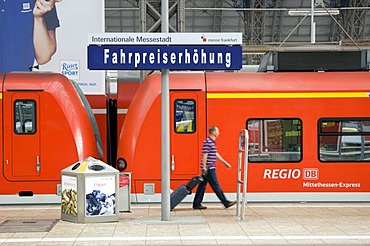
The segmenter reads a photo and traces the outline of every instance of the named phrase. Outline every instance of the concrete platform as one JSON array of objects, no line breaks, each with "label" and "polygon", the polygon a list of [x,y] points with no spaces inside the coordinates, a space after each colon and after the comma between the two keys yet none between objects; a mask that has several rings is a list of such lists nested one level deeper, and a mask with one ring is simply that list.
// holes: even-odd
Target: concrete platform
[{"label": "concrete platform", "polygon": [[370,245],[370,203],[281,203],[277,204],[267,203],[251,203],[247,205],[245,221],[236,216],[236,207],[224,209],[220,203],[203,204],[209,208],[205,210],[193,210],[190,203],[182,203],[171,213],[171,221],[161,221],[161,211],[160,204],[132,204],[130,213],[121,213],[119,222],[79,224],[60,220],[61,216],[60,205],[28,205],[0,206],[0,223],[6,220],[59,220],[49,231],[41,232],[6,232],[0,233],[0,245],[119,245],[246,245],[250,244],[271,245],[283,244],[308,245],[344,245],[355,244]]}]

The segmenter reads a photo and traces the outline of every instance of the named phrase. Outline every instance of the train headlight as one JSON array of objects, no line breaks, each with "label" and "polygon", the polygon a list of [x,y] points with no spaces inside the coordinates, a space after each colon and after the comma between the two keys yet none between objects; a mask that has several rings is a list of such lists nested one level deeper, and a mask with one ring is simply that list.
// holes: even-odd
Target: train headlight
[{"label": "train headlight", "polygon": [[118,170],[121,171],[122,171],[126,170],[127,166],[127,163],[125,159],[123,158],[119,158],[117,161],[117,165],[116,165]]}]

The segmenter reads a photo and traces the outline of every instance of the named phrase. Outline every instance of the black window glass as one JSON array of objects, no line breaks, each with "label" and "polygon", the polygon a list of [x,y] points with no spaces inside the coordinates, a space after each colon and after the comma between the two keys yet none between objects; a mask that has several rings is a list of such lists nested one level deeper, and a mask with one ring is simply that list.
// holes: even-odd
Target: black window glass
[{"label": "black window glass", "polygon": [[36,108],[36,102],[33,100],[16,100],[14,103],[14,132],[17,134],[34,134],[36,131],[36,111],[35,106]]},{"label": "black window glass", "polygon": [[196,113],[196,105],[195,100],[189,99],[178,99],[174,101],[175,117],[175,123],[174,121],[175,126],[174,128],[176,133],[194,133],[196,130],[196,117],[195,119]]},{"label": "black window glass", "polygon": [[369,161],[370,159],[370,119],[319,119],[319,159],[323,162]]},{"label": "black window glass", "polygon": [[302,151],[302,125],[300,119],[251,119],[247,121],[247,126],[249,134],[249,162],[296,162],[301,161]]}]

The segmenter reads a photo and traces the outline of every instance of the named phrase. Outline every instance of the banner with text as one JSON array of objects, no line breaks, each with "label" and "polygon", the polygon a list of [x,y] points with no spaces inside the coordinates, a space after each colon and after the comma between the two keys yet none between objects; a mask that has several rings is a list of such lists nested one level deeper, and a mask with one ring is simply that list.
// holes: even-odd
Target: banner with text
[{"label": "banner with text", "polygon": [[88,36],[88,41],[89,45],[242,45],[242,33],[90,33]]},{"label": "banner with text", "polygon": [[117,46],[100,46],[90,45],[88,48],[88,68],[92,70],[131,70],[135,69],[150,70],[162,69],[181,70],[238,70],[242,68],[242,50],[241,46],[231,46],[223,45],[211,46],[207,45],[201,46]]},{"label": "banner with text", "polygon": [[238,70],[242,68],[242,33],[91,33],[88,37],[88,68],[91,70],[151,70],[161,69],[182,70]]}]

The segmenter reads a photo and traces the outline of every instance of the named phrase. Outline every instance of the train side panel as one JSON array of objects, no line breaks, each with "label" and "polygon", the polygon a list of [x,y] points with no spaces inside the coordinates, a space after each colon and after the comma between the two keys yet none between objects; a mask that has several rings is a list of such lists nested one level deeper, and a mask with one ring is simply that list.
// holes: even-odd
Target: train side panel
[{"label": "train side panel", "polygon": [[57,186],[61,179],[61,170],[70,165],[89,156],[101,159],[102,156],[97,145],[96,133],[93,129],[85,106],[76,90],[67,78],[58,74],[40,73],[25,73],[15,74],[11,73],[5,75],[2,98],[3,108],[2,117],[4,117],[2,123],[4,138],[4,145],[3,162],[1,166],[0,195],[28,196],[43,195],[57,195]]},{"label": "train side panel", "polygon": [[[259,193],[292,193],[327,192],[331,193],[342,192],[355,192],[360,194],[369,190],[370,184],[366,174],[370,171],[369,160],[360,162],[354,161],[323,162],[319,160],[320,149],[318,135],[319,119],[329,119],[325,122],[335,122],[335,119],[364,119],[369,117],[370,99],[367,94],[370,77],[368,73],[307,73],[302,76],[298,73],[280,74],[267,74],[251,75],[251,79],[246,75],[243,82],[241,76],[235,75],[222,77],[226,86],[214,73],[207,76],[208,86],[207,97],[208,125],[218,125],[221,133],[217,143],[222,156],[233,163],[233,169],[219,171],[220,179],[226,192],[235,192],[237,172],[238,131],[248,128],[248,120],[255,119],[265,119],[264,138],[254,144],[260,144],[260,153],[270,157],[271,161],[250,162],[248,168],[248,192]],[[281,151],[274,150],[272,146],[277,145],[280,150],[290,135],[294,136],[294,132],[299,132],[298,143],[295,153],[303,156],[292,161],[280,161],[278,155],[282,155]],[[299,130],[283,129],[275,124],[279,119],[286,119],[299,124]],[[250,87],[250,91],[245,91],[239,86],[244,83]],[[250,135],[254,134],[249,128]]]},{"label": "train side panel", "polygon": [[[132,172],[133,188],[133,192],[139,193],[143,193],[148,185],[154,188],[156,193],[160,192],[161,168],[161,82],[160,74],[153,74],[146,78],[138,90],[130,105],[128,113],[125,119],[119,140],[118,153],[118,159],[123,158],[127,165],[126,172]],[[199,155],[198,148],[205,135],[205,110],[204,75],[199,73],[184,77],[181,75],[171,74],[170,79],[170,99],[172,103],[176,101],[180,107],[187,107],[189,102],[185,102],[181,100],[190,96],[196,103],[196,107],[200,108],[196,112],[199,121],[192,128],[197,129],[196,133],[184,132],[176,138],[173,134],[175,127],[176,110],[172,105],[170,108],[172,122],[171,125],[171,142],[177,142],[176,148],[171,148],[171,179],[173,180],[171,187],[176,188],[176,186],[187,179],[189,175],[195,175],[199,173]],[[196,155],[184,155],[189,148],[193,148],[197,150]],[[180,143],[190,143],[185,146]]]},{"label": "train side panel", "polygon": [[[4,140],[3,133],[3,97],[3,86],[4,74],[0,74],[0,83],[1,88],[0,93],[0,129],[0,140],[1,138],[0,145],[0,151],[2,158],[4,155],[4,151],[3,153],[4,147],[4,143],[3,138]],[[1,163],[0,168],[0,172],[3,173],[3,166]],[[2,176],[0,180],[4,179],[3,178]]]},{"label": "train side panel", "polygon": [[[232,169],[226,169],[222,164],[218,164],[220,182],[226,193],[235,194],[237,185],[238,137],[240,130],[248,128],[253,141],[249,143],[250,152],[248,170],[248,190],[251,201],[345,201],[365,200],[370,185],[366,175],[370,170],[369,158],[366,157],[370,143],[368,142],[370,130],[360,130],[370,128],[369,112],[370,100],[368,93],[370,86],[370,74],[366,72],[331,72],[321,73],[207,73],[204,78],[189,73],[179,74],[172,74],[170,79],[171,99],[171,188],[175,188],[198,169],[202,143],[210,126],[217,125],[221,132],[217,145],[221,155],[232,164]],[[155,184],[155,194],[160,192],[160,93],[160,76],[150,76],[139,90],[131,105],[121,133],[118,157],[125,158],[128,167],[126,171],[131,172],[134,186],[133,193],[141,194],[151,190],[149,184]],[[193,131],[189,124],[193,121],[183,116],[191,111],[193,98],[199,108],[195,118],[199,120],[200,125],[196,126],[199,131],[197,148],[191,138],[187,139],[180,137],[188,137],[183,130],[177,133],[179,127]],[[183,156],[198,156],[198,160],[192,160],[180,168],[182,175],[176,176],[178,158],[182,156],[172,151],[182,152]],[[362,159],[330,160],[324,155],[334,155],[338,158],[359,153]],[[331,133],[325,133],[325,127],[338,125],[343,133],[335,131],[335,126]],[[206,199],[218,200],[209,194],[213,192],[208,187]],[[198,81],[203,87],[185,81]],[[190,109],[181,113],[181,107]],[[359,124],[359,129],[350,124]],[[172,169],[172,163],[175,163],[175,170]],[[343,150],[350,153],[338,153]],[[176,92],[182,95],[176,97]],[[146,197],[151,200],[151,196]]]}]

